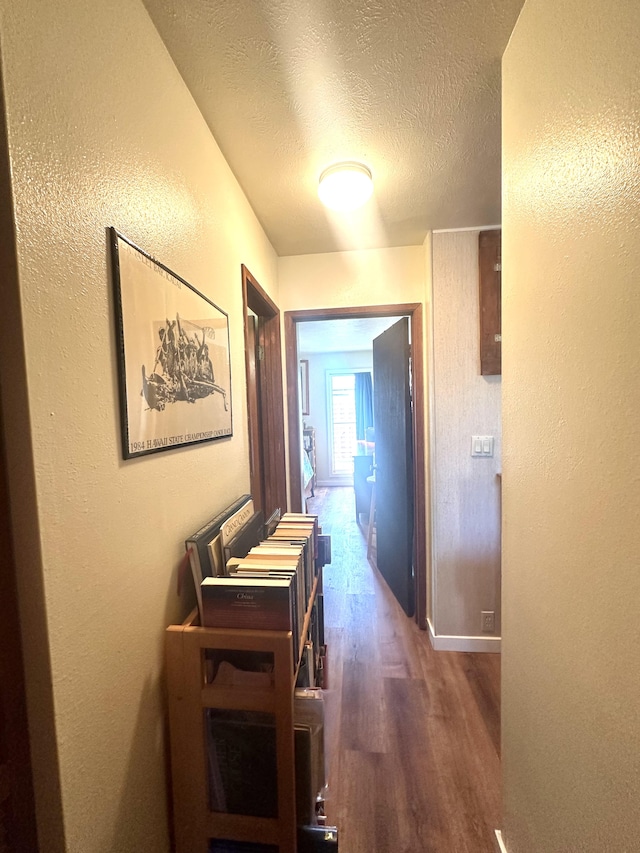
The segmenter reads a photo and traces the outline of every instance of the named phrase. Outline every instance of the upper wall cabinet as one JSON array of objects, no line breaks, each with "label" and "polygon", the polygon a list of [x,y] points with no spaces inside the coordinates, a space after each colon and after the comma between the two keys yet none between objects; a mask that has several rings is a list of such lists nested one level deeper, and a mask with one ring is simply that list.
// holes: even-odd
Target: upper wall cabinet
[{"label": "upper wall cabinet", "polygon": [[479,233],[479,284],[480,316],[480,362],[482,375],[501,375],[501,230],[487,230]]}]

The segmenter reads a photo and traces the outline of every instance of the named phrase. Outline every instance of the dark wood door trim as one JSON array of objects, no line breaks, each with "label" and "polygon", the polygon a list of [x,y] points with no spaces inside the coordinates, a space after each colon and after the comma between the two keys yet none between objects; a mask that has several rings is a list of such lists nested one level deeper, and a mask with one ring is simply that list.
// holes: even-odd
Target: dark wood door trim
[{"label": "dark wood door trim", "polygon": [[[250,453],[252,460],[259,456],[260,464],[252,464],[251,477],[251,491],[267,518],[277,507],[284,511],[287,505],[286,490],[285,439],[283,407],[282,351],[280,319],[280,312],[277,306],[246,267],[241,264],[247,391],[247,398]],[[249,310],[258,316],[256,344],[249,329]],[[260,357],[255,362],[255,378],[251,374],[250,354],[255,352],[255,343],[260,351]],[[249,393],[250,383],[255,381],[257,394]]]},{"label": "dark wood door trim", "polygon": [[[11,519],[11,498],[4,411],[0,401],[0,850],[38,852],[34,784],[26,691],[27,675],[22,645],[14,535]],[[0,266],[3,282],[3,314],[5,321],[4,346],[0,347],[1,374],[16,377],[24,370],[24,344],[20,330],[22,326],[11,178],[7,140],[4,99],[0,80]],[[11,421],[14,428],[27,424],[26,392],[22,386],[19,397],[11,400]],[[49,788],[51,795],[48,803],[56,808],[60,801],[58,779],[51,778]],[[62,834],[48,840],[51,851],[63,848],[57,844]],[[43,601],[43,593],[32,584],[29,594]],[[40,649],[41,657],[48,657],[48,645]],[[46,687],[37,692],[41,696],[48,691]],[[4,387],[4,396],[9,399],[8,389]]]},{"label": "dark wood door trim", "polygon": [[35,815],[35,803],[32,778],[24,674],[12,535],[10,527],[10,506],[6,476],[2,418],[0,413],[0,675],[0,849],[11,851],[30,850],[37,851]]},{"label": "dark wood door trim", "polygon": [[347,318],[364,318],[406,316],[410,317],[412,376],[412,419],[414,450],[414,525],[416,622],[423,631],[427,626],[427,614],[426,603],[427,581],[426,526],[425,517],[426,505],[425,454],[425,400],[423,332],[423,307],[421,303],[400,304],[341,308],[293,310],[284,312],[284,320],[289,449],[289,472],[290,506],[293,511],[301,511],[300,472],[300,427],[298,389],[298,359],[297,324],[301,322]]}]

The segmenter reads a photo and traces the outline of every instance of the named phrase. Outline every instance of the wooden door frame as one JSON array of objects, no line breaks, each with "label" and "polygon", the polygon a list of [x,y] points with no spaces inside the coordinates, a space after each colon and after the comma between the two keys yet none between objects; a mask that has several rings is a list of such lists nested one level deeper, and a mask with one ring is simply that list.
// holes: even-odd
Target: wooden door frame
[{"label": "wooden door frame", "polygon": [[[0,848],[5,841],[9,850],[38,851],[35,796],[26,690],[27,678],[23,648],[15,546],[7,449],[4,398],[9,396],[6,388],[0,394]],[[20,330],[22,323],[10,164],[7,144],[6,115],[2,83],[0,78],[0,268],[4,280],[3,309],[9,326],[17,331],[9,335],[8,347],[0,347],[0,375],[13,374],[24,359],[24,343]],[[12,425],[27,423],[26,396],[12,400]],[[57,806],[59,789],[56,781],[52,778],[50,805]],[[37,598],[43,593],[31,585],[29,594]],[[57,837],[49,839],[49,849],[56,849]],[[47,693],[46,689],[36,691],[40,699]],[[42,657],[48,657],[47,647],[41,649]]]},{"label": "wooden door frame", "polygon": [[[282,354],[280,310],[243,263],[241,267],[247,394],[247,402],[250,456],[253,461],[257,453],[262,461],[257,471],[251,465],[251,494],[260,496],[258,501],[266,519],[277,508],[284,512],[287,506],[284,419],[282,402],[283,398]],[[251,382],[249,356],[250,339],[248,327],[250,310],[258,317],[257,342],[263,356],[256,363],[257,407],[249,390]]]},{"label": "wooden door frame", "polygon": [[426,493],[424,434],[425,400],[423,337],[423,307],[421,303],[338,308],[294,310],[284,312],[285,347],[289,449],[289,482],[291,509],[300,512],[300,426],[298,388],[298,346],[297,325],[302,322],[326,320],[409,316],[411,336],[413,458],[414,474],[414,517],[415,619],[420,629],[427,629],[427,562],[425,517]]},{"label": "wooden door frame", "polygon": [[[10,523],[11,511],[5,459],[4,434],[4,423],[0,410],[0,547],[2,551],[0,558],[0,848],[4,840],[9,845],[8,850],[38,850],[36,827],[35,806],[27,712],[24,662],[22,652],[21,634],[12,531]],[[4,829],[10,837],[5,838]]]}]

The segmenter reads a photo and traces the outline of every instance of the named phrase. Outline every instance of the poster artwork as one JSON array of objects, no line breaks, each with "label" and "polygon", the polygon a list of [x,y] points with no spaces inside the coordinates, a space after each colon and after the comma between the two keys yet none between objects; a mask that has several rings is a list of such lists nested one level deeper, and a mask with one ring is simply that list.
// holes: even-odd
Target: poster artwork
[{"label": "poster artwork", "polygon": [[119,356],[122,438],[124,459],[181,446],[232,436],[231,387],[228,315],[195,288],[119,234],[111,228]]}]

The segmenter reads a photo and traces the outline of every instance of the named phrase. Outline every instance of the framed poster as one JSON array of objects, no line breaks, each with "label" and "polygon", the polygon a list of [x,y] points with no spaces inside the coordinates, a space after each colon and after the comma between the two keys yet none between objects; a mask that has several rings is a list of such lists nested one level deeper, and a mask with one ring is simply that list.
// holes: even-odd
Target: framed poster
[{"label": "framed poster", "polygon": [[230,353],[228,315],[186,281],[157,261],[111,227],[111,236],[119,374],[123,457],[128,458],[232,436]]}]

